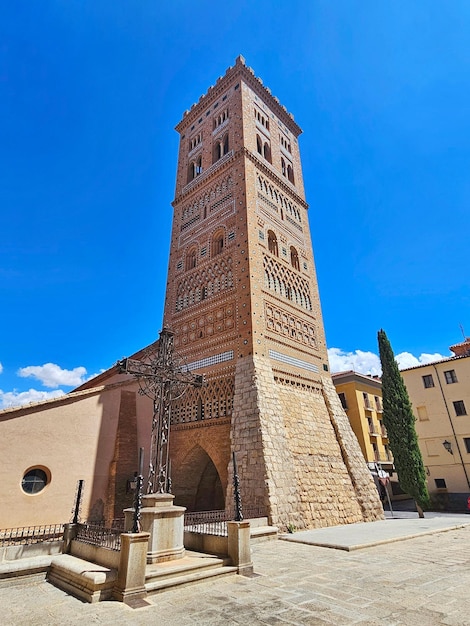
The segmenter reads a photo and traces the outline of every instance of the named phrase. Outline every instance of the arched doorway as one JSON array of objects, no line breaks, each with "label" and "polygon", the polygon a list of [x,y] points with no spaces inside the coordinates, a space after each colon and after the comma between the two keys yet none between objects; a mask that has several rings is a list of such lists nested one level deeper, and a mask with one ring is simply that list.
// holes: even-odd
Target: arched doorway
[{"label": "arched doorway", "polygon": [[225,495],[218,471],[211,458],[202,447],[196,445],[187,455],[179,468],[173,467],[173,476],[172,491],[175,496],[175,505],[184,506],[190,511],[220,510],[225,508]]}]

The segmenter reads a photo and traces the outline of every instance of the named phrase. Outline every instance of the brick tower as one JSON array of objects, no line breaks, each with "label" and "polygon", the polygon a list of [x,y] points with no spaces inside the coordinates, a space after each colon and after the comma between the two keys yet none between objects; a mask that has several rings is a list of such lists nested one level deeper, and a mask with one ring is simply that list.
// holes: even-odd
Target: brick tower
[{"label": "brick tower", "polygon": [[331,383],[309,228],[298,142],[301,130],[292,117],[240,58],[184,115],[177,127],[180,141],[164,321],[175,333],[175,349],[192,368],[205,375],[207,383],[202,389],[191,389],[172,408],[171,451],[174,501],[193,510],[224,509],[232,504],[231,451],[236,453],[244,510],[262,509],[276,526],[304,528],[377,519],[384,514],[357,442]]}]

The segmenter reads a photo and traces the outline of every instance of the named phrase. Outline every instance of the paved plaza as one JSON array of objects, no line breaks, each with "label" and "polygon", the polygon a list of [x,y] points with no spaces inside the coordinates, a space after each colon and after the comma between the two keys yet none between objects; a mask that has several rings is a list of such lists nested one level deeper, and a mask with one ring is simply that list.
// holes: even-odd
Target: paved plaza
[{"label": "paved plaza", "polygon": [[[256,576],[249,578],[233,575],[149,596],[149,606],[135,610],[116,602],[104,602],[93,605],[83,603],[42,580],[2,582],[0,586],[1,622],[3,626],[18,625],[52,625],[104,624],[117,626],[121,624],[176,626],[241,625],[329,625],[358,624],[365,626],[380,625],[461,626],[470,624],[470,518],[463,516],[419,520],[414,516],[409,520],[393,519],[379,524],[389,524],[386,534],[394,527],[399,536],[407,526],[409,539],[386,537],[386,543],[380,542],[381,530],[375,523],[362,525],[354,549],[347,537],[353,529],[346,527],[337,527],[334,543],[343,549],[334,549],[310,544],[320,542],[322,530],[296,534],[290,538],[302,541],[310,534],[309,543],[279,540],[267,541],[252,545]],[[332,530],[323,528],[327,543],[331,540]],[[369,541],[372,545],[358,549]]]}]

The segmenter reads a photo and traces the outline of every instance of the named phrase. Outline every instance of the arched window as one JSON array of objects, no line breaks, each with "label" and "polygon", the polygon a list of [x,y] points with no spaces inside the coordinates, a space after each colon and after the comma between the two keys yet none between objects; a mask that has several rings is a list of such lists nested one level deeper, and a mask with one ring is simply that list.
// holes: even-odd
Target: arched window
[{"label": "arched window", "polygon": [[263,147],[263,155],[266,160],[271,163],[271,152],[269,144],[266,142]]},{"label": "arched window", "polygon": [[258,134],[256,137],[257,148],[257,152],[260,154],[262,154],[262,143],[260,138]]},{"label": "arched window", "polygon": [[197,251],[196,248],[191,248],[188,252],[186,256],[185,267],[186,271],[190,270],[196,267],[196,255]]},{"label": "arched window", "polygon": [[192,162],[189,164],[188,171],[188,179],[187,177],[188,183],[192,181],[194,179],[195,175],[195,164],[196,163]]},{"label": "arched window", "polygon": [[202,158],[200,155],[196,162],[195,167],[195,176],[197,176],[202,173]]},{"label": "arched window", "polygon": [[289,181],[293,184],[294,184],[294,175],[292,166],[289,164],[287,167],[287,177]]},{"label": "arched window", "polygon": [[268,248],[270,252],[276,256],[279,256],[278,251],[278,245],[277,238],[274,232],[270,230],[268,232]]},{"label": "arched window", "polygon": [[213,164],[217,161],[223,156],[229,152],[229,139],[228,133],[222,138],[217,139],[213,146]]},{"label": "arched window", "polygon": [[296,270],[300,271],[300,267],[298,253],[295,247],[291,246],[290,251],[291,264]]},{"label": "arched window", "polygon": [[286,176],[286,166],[285,161],[282,157],[281,160],[281,171],[284,176]]},{"label": "arched window", "polygon": [[215,234],[213,239],[212,242],[212,256],[215,256],[219,254],[223,251],[224,245],[224,232],[220,232]]}]

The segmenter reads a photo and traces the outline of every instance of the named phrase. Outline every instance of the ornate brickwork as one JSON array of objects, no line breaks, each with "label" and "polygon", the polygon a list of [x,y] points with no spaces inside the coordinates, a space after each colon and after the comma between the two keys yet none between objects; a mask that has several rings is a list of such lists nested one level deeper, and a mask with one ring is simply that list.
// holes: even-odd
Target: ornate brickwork
[{"label": "ornate brickwork", "polygon": [[200,269],[194,270],[190,275],[186,276],[178,283],[176,294],[175,312],[181,311],[196,304],[198,304],[220,293],[232,289],[233,285],[232,258],[229,256],[217,258],[217,260]]},{"label": "ornate brickwork", "polygon": [[223,376],[217,375],[209,375],[206,380],[206,384],[201,388],[196,389],[192,388],[188,389],[182,398],[174,402],[172,409],[172,424],[179,424],[188,422],[209,420],[215,418],[231,417],[232,413],[234,389],[234,378],[232,369],[232,373],[228,372]]},{"label": "ornate brickwork", "polygon": [[188,319],[181,323],[175,323],[173,327],[176,336],[175,343],[175,347],[201,341],[206,340],[235,327],[235,302],[231,301],[220,306],[214,310],[210,310]]},{"label": "ornate brickwork", "polygon": [[265,288],[272,291],[281,297],[286,299],[294,303],[308,311],[312,311],[312,305],[309,281],[304,278],[271,256],[263,255],[264,279],[264,284]]},{"label": "ornate brickwork", "polygon": [[301,344],[315,348],[317,347],[315,332],[315,326],[310,322],[302,318],[284,310],[270,303],[265,303],[265,315],[266,329],[277,334],[295,341]]},{"label": "ornate brickwork", "polygon": [[302,231],[302,225],[301,212],[295,203],[291,200],[283,193],[270,181],[259,173],[257,173],[258,198],[273,210],[273,211],[278,212],[299,230]]}]

